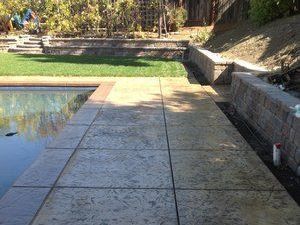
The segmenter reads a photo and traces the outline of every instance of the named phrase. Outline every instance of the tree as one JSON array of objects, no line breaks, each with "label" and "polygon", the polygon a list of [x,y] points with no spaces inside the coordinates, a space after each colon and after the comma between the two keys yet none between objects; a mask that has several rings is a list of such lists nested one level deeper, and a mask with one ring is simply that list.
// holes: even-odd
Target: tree
[{"label": "tree", "polygon": [[7,32],[7,25],[12,18],[14,14],[20,12],[24,7],[25,6],[26,8],[27,3],[23,4],[22,5],[21,0],[2,0],[0,3],[0,30],[3,30]]},{"label": "tree", "polygon": [[296,1],[292,0],[251,0],[250,3],[250,16],[252,20],[260,25],[262,25],[271,21],[278,18],[292,14],[296,5]]}]

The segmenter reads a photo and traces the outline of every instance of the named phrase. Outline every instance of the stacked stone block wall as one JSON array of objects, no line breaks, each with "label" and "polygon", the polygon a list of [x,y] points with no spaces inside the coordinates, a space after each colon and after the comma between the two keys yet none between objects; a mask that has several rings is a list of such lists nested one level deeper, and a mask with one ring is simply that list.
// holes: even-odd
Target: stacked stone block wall
[{"label": "stacked stone block wall", "polygon": [[15,46],[16,45],[18,40],[16,39],[18,38],[0,38],[0,52],[7,52],[8,50],[11,46]]},{"label": "stacked stone block wall", "polygon": [[217,54],[216,54],[204,49],[201,49],[195,46],[190,46],[189,49],[189,61],[196,65],[199,69],[201,72],[211,84],[230,84],[231,82],[231,73],[233,69],[233,65],[232,62],[223,59]]},{"label": "stacked stone block wall", "polygon": [[102,39],[96,38],[92,39],[66,38],[57,38],[55,39],[48,39],[46,44],[44,44],[44,52],[47,54],[51,54],[62,55],[66,54],[77,55],[85,54],[103,56],[144,56],[151,57],[170,58],[182,60],[186,59],[188,55],[188,51],[189,41],[182,40],[182,41],[169,40],[153,39],[142,39],[138,40],[138,39],[133,40],[129,39]]},{"label": "stacked stone block wall", "polygon": [[250,73],[245,73],[237,72],[232,74],[232,82],[231,86],[232,98],[232,103],[239,114],[240,114],[271,143],[280,143],[283,145],[282,150],[282,158],[300,177],[300,118],[297,118],[291,108],[300,103],[300,100],[261,80]]},{"label": "stacked stone block wall", "polygon": [[182,47],[187,48],[189,44],[189,40],[179,40],[181,41],[166,39],[125,39],[93,38],[51,38],[53,39],[49,39],[49,44],[52,46],[90,46],[101,47],[139,47],[168,48],[173,48]]}]

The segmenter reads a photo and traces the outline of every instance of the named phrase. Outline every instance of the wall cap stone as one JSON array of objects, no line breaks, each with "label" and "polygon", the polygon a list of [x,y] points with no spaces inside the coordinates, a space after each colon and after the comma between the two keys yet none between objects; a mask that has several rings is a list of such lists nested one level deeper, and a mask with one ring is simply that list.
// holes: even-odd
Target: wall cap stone
[{"label": "wall cap stone", "polygon": [[57,38],[53,37],[52,36],[51,41],[110,41],[127,42],[159,42],[163,43],[167,42],[174,43],[185,43],[187,44],[191,41],[187,40],[182,40],[164,39],[131,39],[113,38]]},{"label": "wall cap stone", "polygon": [[199,48],[198,46],[194,45],[190,45],[190,48],[199,52],[206,56],[208,58],[212,60],[215,64],[220,65],[225,65],[232,64],[232,61],[222,58],[220,54],[216,53],[214,53],[208,50],[203,48]]},{"label": "wall cap stone", "polygon": [[233,79],[236,78],[243,80],[251,84],[249,85],[254,86],[262,91],[271,97],[273,96],[275,98],[283,102],[282,103],[282,104],[288,106],[286,107],[294,106],[298,104],[300,104],[300,100],[297,98],[289,94],[270,84],[257,77],[252,73],[244,72],[233,72],[232,75]]},{"label": "wall cap stone", "polygon": [[242,60],[234,60],[234,65],[237,65],[244,68],[245,69],[250,72],[261,73],[266,73],[270,71],[264,67],[256,65],[246,61]]},{"label": "wall cap stone", "polygon": [[136,46],[121,47],[97,46],[55,46],[47,45],[49,46],[45,46],[45,48],[50,49],[88,49],[126,49],[131,50],[129,49],[144,50],[150,50],[161,51],[165,50],[174,51],[185,51],[188,49],[184,47],[134,47]]}]

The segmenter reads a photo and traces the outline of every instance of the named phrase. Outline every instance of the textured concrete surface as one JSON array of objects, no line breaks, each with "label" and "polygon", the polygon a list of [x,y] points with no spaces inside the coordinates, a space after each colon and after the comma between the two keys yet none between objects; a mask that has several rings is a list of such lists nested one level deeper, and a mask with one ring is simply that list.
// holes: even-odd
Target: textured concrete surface
[{"label": "textured concrete surface", "polygon": [[41,153],[31,166],[17,179],[13,186],[28,187],[41,187],[39,186],[48,187],[52,187],[61,172],[74,151],[76,149],[47,149],[41,152]]},{"label": "textured concrete surface", "polygon": [[77,147],[86,131],[88,128],[88,126],[84,125],[66,125],[63,129],[59,134],[59,135],[54,141],[47,145],[47,148],[69,148],[73,149]]},{"label": "textured concrete surface", "polygon": [[196,189],[220,189],[224,190],[228,189],[261,190],[284,190],[284,189],[266,167],[253,151],[242,151],[228,150],[224,151],[206,150],[201,151],[171,151],[175,184],[175,188]]},{"label": "textured concrete surface", "polygon": [[167,149],[166,133],[164,127],[160,125],[158,126],[119,126],[99,125],[93,124],[82,141],[79,147],[82,148],[89,148],[112,149],[137,149],[135,150],[144,149]]},{"label": "textured concrete surface", "polygon": [[59,186],[79,187],[120,188],[172,188],[171,169],[170,171],[168,150],[159,150],[155,151],[147,150],[134,151],[130,150],[110,150],[88,149],[79,149],[74,156],[63,173],[57,184]]},{"label": "textured concrete surface", "polygon": [[20,225],[29,224],[32,219],[35,215],[41,204],[46,196],[50,190],[50,188],[19,188],[13,187],[1,198],[0,205],[0,225]]},{"label": "textured concrete surface", "polygon": [[168,126],[168,136],[171,150],[176,149],[189,149],[187,150],[196,149],[210,149],[214,150],[218,149],[223,150],[229,149],[242,150],[251,150],[250,146],[247,143],[241,136],[237,130],[231,125],[229,126],[205,126],[201,127],[191,126]]},{"label": "textured concrete surface", "polygon": [[52,193],[41,210],[33,224],[35,225],[58,224],[82,225],[107,224],[137,225],[148,224],[158,224],[173,225],[177,223],[176,216],[176,212],[173,192],[170,190],[155,190],[115,189],[65,188],[56,188]]},{"label": "textured concrete surface", "polygon": [[[63,169],[53,184],[53,178],[57,175],[57,171],[50,172],[49,179],[42,182],[46,170],[53,168],[42,158],[33,165],[16,183],[33,189],[27,197],[34,199],[43,199],[33,206],[33,210],[26,214],[26,219],[20,223],[20,215],[8,220],[15,208],[17,213],[23,211],[15,202],[5,195],[5,201],[0,202],[0,217],[5,211],[4,204],[9,204],[10,209],[0,224],[14,224],[23,225],[31,223],[33,225],[92,225],[96,224],[103,225],[127,224],[140,225],[188,225],[211,224],[240,225],[273,224],[300,224],[300,211],[298,206],[258,157],[239,133],[218,108],[211,96],[194,79],[174,78],[119,78],[110,91],[102,92],[109,94],[105,100],[99,89],[83,107],[81,112],[70,121],[66,131],[52,145],[55,151],[60,151],[53,163]],[[51,185],[51,193],[43,200],[48,189],[44,190],[42,185]],[[66,163],[67,152],[62,150],[75,151]],[[18,218],[18,223],[12,223]]]},{"label": "textured concrete surface", "polygon": [[180,220],[182,225],[197,225],[202,224],[213,225],[218,224],[227,225],[231,225],[235,224],[240,225],[293,225],[297,225],[300,221],[299,208],[296,204],[285,191],[257,191],[223,190],[178,190],[176,197],[177,197]]},{"label": "textured concrete surface", "polygon": [[94,124],[101,125],[106,125],[108,124],[112,126],[120,126],[143,125],[147,126],[148,125],[155,125],[159,126],[163,124],[164,122],[164,118],[163,111],[161,110],[146,110],[140,109],[136,108],[138,109],[111,109],[101,110],[97,117],[97,118],[94,123]]}]

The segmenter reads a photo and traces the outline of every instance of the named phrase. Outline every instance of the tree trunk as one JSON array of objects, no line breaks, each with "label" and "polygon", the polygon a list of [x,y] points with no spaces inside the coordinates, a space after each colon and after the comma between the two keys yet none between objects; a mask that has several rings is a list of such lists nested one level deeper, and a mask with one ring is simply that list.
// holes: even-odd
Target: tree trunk
[{"label": "tree trunk", "polygon": [[161,0],[159,2],[159,14],[158,29],[158,33],[160,39],[162,36],[162,19],[163,21],[162,16],[162,4]]}]

